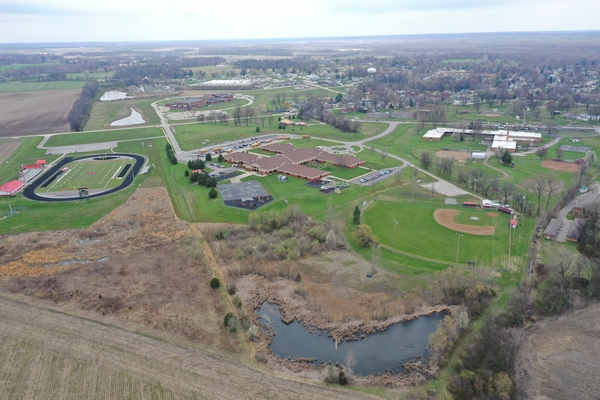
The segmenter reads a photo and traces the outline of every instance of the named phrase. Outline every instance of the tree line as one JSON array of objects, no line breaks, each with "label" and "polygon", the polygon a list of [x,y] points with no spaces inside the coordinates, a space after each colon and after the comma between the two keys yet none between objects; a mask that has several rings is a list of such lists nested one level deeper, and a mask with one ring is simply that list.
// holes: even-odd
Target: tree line
[{"label": "tree line", "polygon": [[85,125],[94,99],[98,91],[98,82],[94,80],[95,81],[88,81],[83,88],[81,93],[79,99],[75,101],[68,115],[68,122],[72,131],[81,131]]}]

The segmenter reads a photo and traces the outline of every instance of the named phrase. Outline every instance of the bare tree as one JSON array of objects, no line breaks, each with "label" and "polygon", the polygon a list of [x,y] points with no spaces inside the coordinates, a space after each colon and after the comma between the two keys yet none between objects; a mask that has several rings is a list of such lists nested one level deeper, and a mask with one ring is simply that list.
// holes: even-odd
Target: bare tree
[{"label": "bare tree", "polygon": [[381,157],[382,161],[386,161],[385,160],[388,155],[388,153],[384,146],[384,148],[379,152]]},{"label": "bare tree", "polygon": [[352,375],[353,373],[353,369],[358,363],[358,361],[355,352],[351,349],[349,350],[348,350],[345,357],[344,358],[344,365],[346,369],[346,374],[348,375]]},{"label": "bare tree", "polygon": [[543,194],[545,193],[547,188],[546,183],[547,183],[543,176],[535,176],[530,183],[530,187],[536,196],[537,198],[537,209],[536,213],[539,214],[540,212],[541,199]]},{"label": "bare tree", "polygon": [[427,170],[431,166],[432,160],[431,152],[425,151],[420,155],[420,161],[422,168],[426,169]]},{"label": "bare tree", "polygon": [[545,210],[548,210],[550,199],[552,198],[553,194],[557,193],[561,186],[561,184],[558,178],[555,174],[549,173],[544,175],[544,177],[546,181],[547,189],[546,193],[547,195]]},{"label": "bare tree", "polygon": [[234,125],[237,126],[241,125],[242,111],[241,107],[239,106],[238,106],[234,109],[233,114]]},{"label": "bare tree", "polygon": [[542,159],[547,155],[548,151],[547,147],[543,146],[540,146],[536,149],[535,154],[541,159]]},{"label": "bare tree", "polygon": [[254,108],[250,107],[245,107],[243,110],[243,114],[246,124],[247,127],[252,120],[252,119],[255,115],[255,111]]}]

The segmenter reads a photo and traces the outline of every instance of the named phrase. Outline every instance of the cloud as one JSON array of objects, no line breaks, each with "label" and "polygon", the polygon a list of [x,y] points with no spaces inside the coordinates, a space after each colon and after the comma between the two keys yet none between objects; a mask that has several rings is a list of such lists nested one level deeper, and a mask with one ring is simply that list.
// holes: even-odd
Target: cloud
[{"label": "cloud", "polygon": [[25,2],[18,3],[8,3],[0,2],[0,15],[7,16],[11,15],[30,16],[57,16],[80,15],[88,14],[88,12],[71,8],[67,8],[50,5],[51,6],[45,5],[33,4]]}]

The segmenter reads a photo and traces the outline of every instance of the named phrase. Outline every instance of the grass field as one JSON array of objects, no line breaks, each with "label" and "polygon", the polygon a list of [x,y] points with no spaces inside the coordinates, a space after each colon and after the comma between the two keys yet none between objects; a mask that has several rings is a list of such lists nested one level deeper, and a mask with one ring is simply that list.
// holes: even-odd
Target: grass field
[{"label": "grass field", "polygon": [[156,98],[141,98],[139,99],[128,99],[108,102],[102,101],[98,101],[94,102],[90,116],[85,128],[86,131],[104,129],[119,129],[115,127],[110,127],[110,123],[116,120],[128,117],[131,113],[131,107],[140,112],[148,125],[156,125],[160,124],[160,119],[150,104],[157,100]]},{"label": "grass field", "polygon": [[[353,141],[367,138],[384,130],[386,126],[385,124],[369,124],[368,128],[365,133],[355,134],[345,133],[328,125],[316,125],[304,127],[301,130],[299,127],[282,130],[276,128],[276,120],[271,128],[266,123],[264,128],[260,121],[255,121],[247,126],[244,124],[240,126],[203,123],[193,124],[183,124],[175,126],[176,132],[176,138],[183,150],[191,150],[208,146],[221,142],[243,139],[257,135],[256,130],[257,125],[261,130],[260,134],[288,134],[309,135],[318,138],[323,138],[337,140]],[[318,144],[297,145],[299,147],[313,147]],[[326,145],[333,145],[329,141]]]},{"label": "grass field", "polygon": [[119,174],[127,164],[132,164],[132,160],[128,158],[121,158],[116,160],[90,160],[90,159],[75,161],[68,164],[67,170],[62,172],[51,184],[46,187],[39,186],[36,192],[53,192],[67,190],[75,190],[79,188],[98,189],[110,189],[119,186],[122,178],[118,178]]},{"label": "grass field", "polygon": [[[11,199],[11,206],[19,212],[11,218],[0,219],[0,232],[4,234],[61,229],[83,228],[89,226],[123,203],[134,193],[138,186],[164,186],[172,177],[167,180],[168,162],[164,154],[164,147],[167,139],[145,140],[143,149],[137,141],[129,142],[123,142],[119,147],[119,151],[146,155],[154,166],[147,175],[138,175],[132,185],[115,193],[86,201],[64,202],[37,202],[25,199],[21,193]],[[15,175],[19,172],[22,156],[33,157],[34,161],[39,158],[45,158],[50,161],[58,156],[44,156],[44,151],[36,148],[41,138],[25,139],[25,145],[11,156],[9,165],[14,165],[16,169]],[[8,213],[8,200],[0,197],[0,216]],[[0,171],[0,176],[4,176],[4,167]]]},{"label": "grass field", "polygon": [[116,141],[124,141],[139,140],[149,138],[155,138],[165,136],[161,128],[135,128],[133,129],[127,129],[111,130],[96,132],[88,132],[57,135],[52,136],[46,143],[46,147],[70,146],[74,145]]},{"label": "grass field", "polygon": [[27,91],[50,90],[81,88],[85,85],[86,81],[62,81],[40,82],[22,82],[12,82],[0,83],[0,93],[18,92]]},{"label": "grass field", "polygon": [[[458,240],[457,232],[439,225],[432,216],[435,209],[444,207],[438,202],[401,202],[377,201],[365,210],[363,222],[371,226],[374,233],[380,242],[395,249],[422,257],[454,263],[456,259]],[[502,214],[494,218],[487,215],[488,210],[461,210],[456,222],[475,225],[493,225],[496,229],[494,236],[481,236],[466,234],[461,234],[459,247],[458,262],[465,265],[469,260],[476,261],[478,266],[506,267],[507,261],[509,228],[508,227],[508,215]],[[532,226],[536,221],[522,218],[519,228],[512,232],[513,247],[511,264],[515,266],[520,265],[526,253]],[[397,221],[395,239],[393,221]],[[469,220],[473,216],[479,217],[478,221]]]}]

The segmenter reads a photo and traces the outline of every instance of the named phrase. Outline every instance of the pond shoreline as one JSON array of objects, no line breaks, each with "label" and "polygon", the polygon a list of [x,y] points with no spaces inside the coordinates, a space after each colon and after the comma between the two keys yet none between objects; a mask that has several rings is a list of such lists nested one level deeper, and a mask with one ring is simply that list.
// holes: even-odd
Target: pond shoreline
[{"label": "pond shoreline", "polygon": [[[304,301],[291,290],[288,279],[280,278],[273,281],[255,275],[251,276],[247,275],[239,279],[251,281],[251,289],[246,292],[243,301],[255,326],[261,326],[260,317],[257,313],[263,303],[267,302],[278,307],[285,325],[295,321],[301,322],[308,331],[326,331],[333,342],[337,339],[339,343],[360,340],[363,336],[384,331],[393,325],[442,312],[453,313],[460,311],[463,307],[445,305],[421,306],[414,313],[393,315],[381,320],[355,320],[339,322],[328,322],[316,312],[309,310]],[[273,337],[259,329],[258,341],[254,342],[257,358],[273,369],[308,379],[323,380],[330,364],[326,363],[314,364],[311,357],[281,358],[274,354],[270,347],[273,342]],[[438,373],[438,367],[421,356],[403,362],[404,371],[399,373],[391,371],[375,375],[352,375],[352,383],[362,385],[398,387],[422,384]],[[334,367],[344,370],[343,365],[332,363]]]}]

